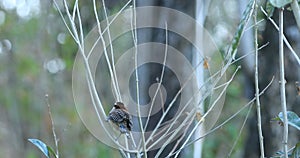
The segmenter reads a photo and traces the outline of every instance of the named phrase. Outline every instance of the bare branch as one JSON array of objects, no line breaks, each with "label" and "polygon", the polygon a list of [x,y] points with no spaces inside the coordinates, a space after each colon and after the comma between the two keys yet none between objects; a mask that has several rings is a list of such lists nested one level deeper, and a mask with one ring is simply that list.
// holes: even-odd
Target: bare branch
[{"label": "bare branch", "polygon": [[249,115],[253,106],[251,104],[247,113],[247,115],[246,115],[240,130],[238,135],[237,136],[236,140],[234,142],[230,151],[227,156],[227,158],[229,158],[231,155],[233,151],[233,150],[235,147],[241,135],[244,128],[249,117]]},{"label": "bare branch", "polygon": [[[193,140],[186,144],[183,148],[179,149],[172,154],[167,157],[169,157],[178,153],[184,148],[189,146],[193,144],[195,142],[207,136],[212,133],[221,128],[227,123],[235,117],[242,111],[247,107],[250,105],[254,104],[253,103],[256,99],[255,97],[246,104],[239,110],[234,114],[222,123],[211,130],[202,136],[194,140]],[[274,77],[272,79],[266,87],[261,91],[259,95],[261,96],[261,95],[265,93],[265,92],[271,85],[273,83]]]},{"label": "bare branch", "polygon": [[[165,71],[165,67],[167,58],[168,46],[168,35],[167,24],[165,21],[165,31],[166,35],[165,40],[166,38],[165,46],[165,50],[164,57],[163,66],[159,82],[158,86],[156,90],[151,104],[150,107],[148,114],[146,123],[145,124],[144,130],[146,130],[150,117],[151,113],[152,113],[152,109],[158,93],[160,90],[160,89],[163,79]],[[163,105],[165,103],[162,103],[162,107]],[[162,109],[164,109],[163,106]]]},{"label": "bare branch", "polygon": [[[257,121],[259,139],[260,147],[260,152],[261,158],[263,158],[265,157],[264,150],[263,135],[262,131],[261,116],[261,106],[260,102],[259,91],[258,66],[258,27],[256,24],[255,26],[254,29],[254,33],[255,51],[255,90],[257,114]],[[258,2],[259,1],[255,0],[255,1],[255,5],[253,17],[254,21],[255,24],[257,23]]]},{"label": "bare branch", "polygon": [[280,8],[279,11],[279,50],[279,54],[280,72],[280,89],[281,105],[282,109],[284,126],[283,135],[283,146],[285,158],[288,158],[288,144],[287,146],[288,138],[288,121],[287,116],[286,101],[285,86],[286,82],[285,80],[284,61],[284,51],[283,46],[284,48],[283,41],[283,14],[284,8]]},{"label": "bare branch", "polygon": [[[293,49],[292,47],[284,35],[283,33],[282,37],[283,35],[283,39],[286,45],[292,53],[299,65],[300,67],[300,59],[297,54]],[[265,10],[261,7],[261,10],[268,19],[279,32],[279,28],[275,22],[271,17],[269,17]]]},{"label": "bare branch", "polygon": [[133,0],[133,4],[131,21],[132,37],[134,42],[135,58],[134,57],[135,63],[135,68],[136,86],[137,104],[137,111],[139,126],[141,131],[142,141],[142,148],[145,158],[147,158],[147,153],[145,137],[144,132],[145,134],[144,129],[141,116],[140,102],[139,91],[139,84],[138,69],[137,64],[138,66],[138,58],[137,41],[137,37],[136,18],[136,0]]},{"label": "bare branch", "polygon": [[49,100],[49,98],[48,94],[45,95],[46,105],[47,103],[49,117],[51,122],[52,132],[55,144],[55,151],[56,149],[55,153],[56,152],[55,154],[56,158],[59,158],[59,154],[58,145],[59,140],[56,135],[55,128],[52,116],[51,111]]}]

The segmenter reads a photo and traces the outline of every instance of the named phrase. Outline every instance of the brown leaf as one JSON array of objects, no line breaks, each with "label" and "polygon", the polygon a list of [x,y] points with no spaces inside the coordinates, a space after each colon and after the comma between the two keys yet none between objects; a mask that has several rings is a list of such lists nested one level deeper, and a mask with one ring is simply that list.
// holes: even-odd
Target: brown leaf
[{"label": "brown leaf", "polygon": [[204,58],[204,61],[203,66],[205,69],[209,69],[209,60],[206,56],[206,58]]},{"label": "brown leaf", "polygon": [[201,120],[202,116],[203,115],[199,112],[196,112],[196,120],[199,122]]}]

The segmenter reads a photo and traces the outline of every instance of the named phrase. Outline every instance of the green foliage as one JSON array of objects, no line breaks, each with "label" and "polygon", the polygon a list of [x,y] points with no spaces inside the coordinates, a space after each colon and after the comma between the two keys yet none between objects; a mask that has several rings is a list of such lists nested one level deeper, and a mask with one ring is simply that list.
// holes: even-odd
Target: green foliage
[{"label": "green foliage", "polygon": [[[287,113],[288,125],[292,126],[299,130],[300,130],[300,120],[299,116],[295,113],[291,111],[287,111]],[[294,158],[299,158],[300,156],[300,142],[298,143],[297,143],[295,147],[292,152],[293,153],[288,153],[289,157]],[[283,124],[283,114],[281,111],[276,118],[275,118],[271,120],[278,121],[279,121],[280,124]],[[271,158],[283,157],[284,156],[284,152],[283,151],[279,151],[275,154],[277,155]]]},{"label": "green foliage", "polygon": [[[299,116],[295,113],[291,111],[287,111],[287,115],[288,123],[289,125],[294,127],[299,130],[300,130],[300,120]],[[278,115],[279,120],[282,122],[283,122],[283,114],[281,111]]]},{"label": "green foliage", "polygon": [[[279,151],[277,152],[276,153],[276,154],[270,158],[281,158],[285,156],[283,155],[285,155],[283,151]],[[292,156],[290,155],[292,154],[288,153],[288,157]]]},{"label": "green foliage", "polygon": [[32,143],[41,150],[44,155],[48,158],[52,157],[51,156],[51,153],[55,158],[56,156],[56,155],[51,147],[48,146],[44,143],[38,139],[28,139],[28,141]]},{"label": "green foliage", "polygon": [[18,62],[18,70],[17,70],[20,75],[24,75],[25,77],[25,75],[29,77],[35,77],[39,73],[41,68],[38,64],[33,58],[29,57],[25,57],[22,55],[21,54]]},{"label": "green foliage", "polygon": [[[291,151],[293,152],[289,152],[288,155],[289,158],[299,158],[300,156],[300,142],[298,142],[295,146],[293,150]],[[275,155],[270,158],[279,158],[284,157],[284,153],[283,151],[279,151],[275,154],[277,155]]]},{"label": "green foliage", "polygon": [[298,143],[297,143],[292,153],[291,157],[294,158],[299,158],[300,156],[300,142]]},{"label": "green foliage", "polygon": [[273,15],[273,11],[274,13],[275,7],[269,2],[271,1],[267,1],[266,6],[266,10],[268,17],[272,17]]},{"label": "green foliage", "polygon": [[274,6],[278,8],[281,8],[288,4],[292,2],[292,0],[270,0],[269,2]]},{"label": "green foliage", "polygon": [[[227,53],[228,53],[229,56],[235,58],[235,55],[237,51],[238,45],[239,47],[240,40],[245,29],[246,25],[250,19],[253,12],[254,8],[255,1],[254,0],[250,0],[245,11],[244,10],[242,18],[238,26],[238,28],[237,32],[236,32],[233,40],[229,49]],[[228,58],[225,59],[228,60]]]},{"label": "green foliage", "polygon": [[[205,139],[203,147],[203,153],[202,157],[207,158],[216,157],[220,156],[217,154],[226,151],[228,154],[232,147],[235,140],[236,140],[243,121],[247,114],[247,110],[244,110],[234,119],[230,121],[226,124],[220,129],[211,135],[207,136]],[[238,111],[241,107],[238,105],[246,104],[246,100],[243,96],[243,89],[246,89],[242,83],[242,79],[243,80],[241,76],[237,76],[235,80],[231,83],[226,94],[226,100],[225,105],[222,110],[222,114],[217,124],[219,124],[223,122],[231,116],[235,112],[233,111]],[[236,144],[230,157],[234,158],[236,157],[240,157],[240,151],[242,151],[244,147],[245,139],[247,135],[245,132],[242,133]],[[229,77],[233,72],[235,67],[229,67]],[[246,131],[245,128],[243,131]]]}]

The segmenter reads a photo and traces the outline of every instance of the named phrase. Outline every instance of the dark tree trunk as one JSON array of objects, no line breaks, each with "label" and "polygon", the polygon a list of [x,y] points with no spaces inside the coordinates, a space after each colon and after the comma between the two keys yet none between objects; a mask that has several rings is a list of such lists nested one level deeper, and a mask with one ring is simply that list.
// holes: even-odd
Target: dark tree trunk
[{"label": "dark tree trunk", "polygon": [[[265,30],[262,33],[262,41],[260,44],[270,43],[267,47],[260,51],[259,56],[259,83],[260,89],[263,89],[271,80],[274,75],[275,79],[271,86],[261,98],[262,114],[262,121],[265,150],[265,154],[268,158],[273,155],[278,151],[282,151],[282,144],[283,128],[275,122],[271,122],[271,119],[278,115],[281,110],[280,98],[279,67],[278,50],[279,52],[278,32],[268,20]],[[295,112],[299,114],[300,97],[298,96],[296,91],[295,82],[300,80],[300,71],[299,66],[295,59],[287,47],[284,48],[285,54],[285,71],[286,75],[285,78],[287,82],[286,85],[287,109]],[[288,40],[296,52],[300,55],[299,50],[300,34],[295,23],[294,17],[290,11],[285,10],[284,15],[284,32]],[[260,156],[259,145],[257,131],[257,120],[255,115],[250,121],[248,138],[244,156],[246,158],[254,158]],[[289,148],[295,145],[299,140],[299,132],[291,127],[289,129]],[[274,13],[273,19],[278,23],[278,13],[276,10]]]},{"label": "dark tree trunk", "polygon": [[[150,97],[148,97],[148,91],[151,85],[157,82],[156,78],[161,76],[162,69],[162,65],[154,64],[146,64],[143,71],[138,71],[141,73],[140,80],[140,94],[145,94],[141,98],[141,105],[150,103]],[[172,1],[154,0],[137,0],[137,7],[146,6],[158,6],[171,8],[179,11],[189,15],[192,17],[195,17],[195,1],[188,1],[176,0]],[[170,104],[173,98],[180,89],[180,84],[174,73],[166,68],[166,69],[162,83],[166,90],[167,96],[165,104],[165,109]],[[165,30],[154,28],[147,29],[142,29],[138,30],[138,44],[150,42],[155,42],[164,44],[166,43]],[[173,47],[179,51],[191,62],[192,50],[191,44],[187,42],[184,38],[172,32],[168,32],[168,45]],[[147,130],[155,129],[155,126],[160,119],[161,118],[161,114],[151,117]],[[164,157],[168,155],[172,150],[177,141],[175,141],[166,147],[160,157]],[[159,149],[148,152],[148,157],[154,157]],[[172,21],[172,24],[167,24],[169,25],[182,26],[181,21]],[[181,29],[191,30],[190,29],[195,27],[187,24]],[[172,118],[174,114],[171,110],[165,120]],[[179,106],[179,100],[175,102],[174,107]],[[163,60],[164,56],[164,50],[162,50],[161,57]],[[142,50],[144,51],[148,51],[147,54],[151,55],[151,50]],[[184,72],[184,67],[181,68],[183,69],[178,71]],[[162,24],[165,21],[160,20]],[[167,15],[160,15],[163,16],[169,16]],[[159,21],[156,18],[155,21]],[[152,18],[148,20],[153,20]],[[179,65],[182,63],[178,63]]]}]

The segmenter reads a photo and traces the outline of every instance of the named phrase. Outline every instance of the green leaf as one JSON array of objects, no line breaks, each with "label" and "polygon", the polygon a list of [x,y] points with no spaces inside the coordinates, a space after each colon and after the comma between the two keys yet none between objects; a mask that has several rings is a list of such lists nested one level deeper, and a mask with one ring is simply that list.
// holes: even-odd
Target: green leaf
[{"label": "green leaf", "polygon": [[226,55],[225,59],[228,60],[234,59],[237,51],[238,46],[240,42],[241,37],[243,33],[245,30],[246,25],[249,21],[253,12],[254,8],[255,1],[254,0],[250,0],[244,12],[241,20],[238,26],[238,28],[237,32],[236,32],[233,40],[230,47],[229,48],[227,52],[227,57]]},{"label": "green leaf", "polygon": [[292,2],[292,0],[270,0],[270,3],[274,6],[278,8],[281,8],[288,4]]},{"label": "green leaf", "polygon": [[48,151],[56,158],[57,157],[54,151],[51,147],[47,146]]},{"label": "green leaf", "polygon": [[44,143],[41,141],[37,139],[28,139],[28,141],[30,141],[32,143],[41,150],[44,155],[48,158],[50,158],[50,154],[48,148],[48,146]]},{"label": "green leaf", "polygon": [[266,10],[268,17],[272,17],[273,15],[273,11],[274,13],[275,7],[268,1],[267,0],[266,6]]},{"label": "green leaf", "polygon": [[299,158],[300,156],[300,142],[298,142],[293,150],[291,157],[292,158]]},{"label": "green leaf", "polygon": [[[287,115],[288,123],[289,125],[294,127],[299,130],[300,130],[300,120],[299,116],[295,113],[291,111],[287,111]],[[283,114],[281,111],[278,116],[283,123]]]}]

